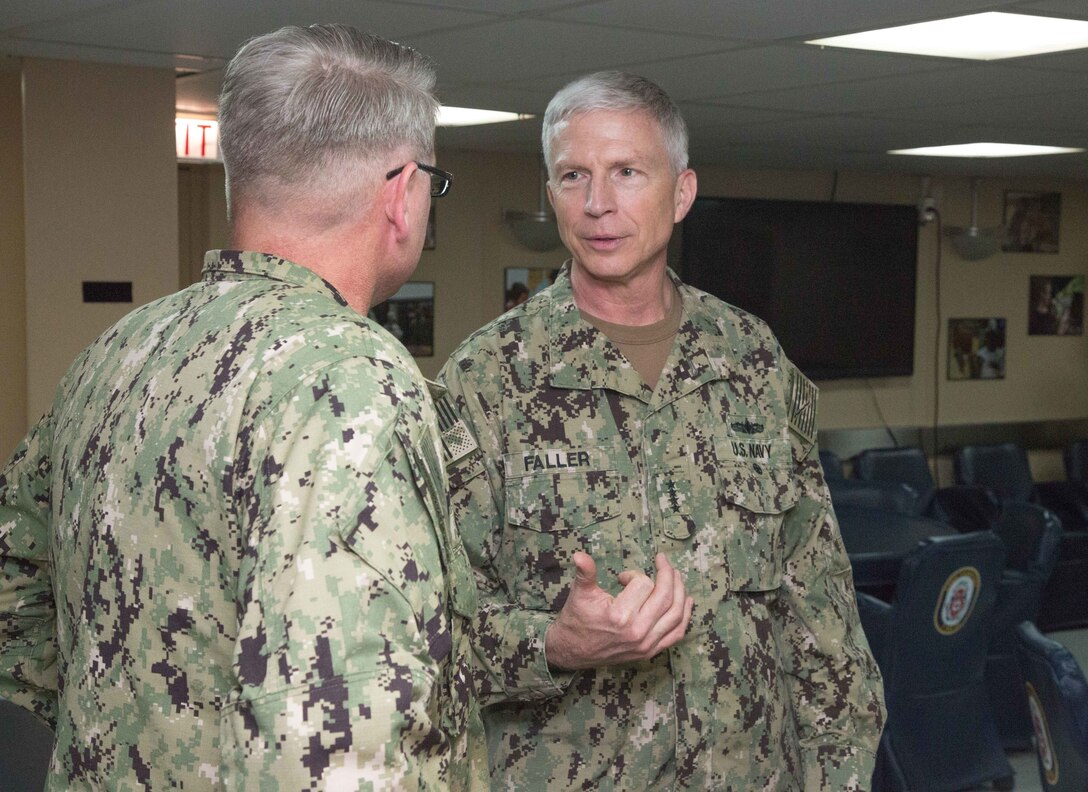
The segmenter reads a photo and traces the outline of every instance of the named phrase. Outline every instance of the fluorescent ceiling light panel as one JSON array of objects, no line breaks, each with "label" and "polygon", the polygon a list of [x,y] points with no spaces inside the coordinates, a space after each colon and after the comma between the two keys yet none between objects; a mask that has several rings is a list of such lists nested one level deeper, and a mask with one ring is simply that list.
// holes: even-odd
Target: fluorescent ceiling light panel
[{"label": "fluorescent ceiling light panel", "polygon": [[928,156],[988,158],[1028,156],[1084,152],[1084,148],[1067,148],[1047,146],[982,142],[907,149],[889,150],[889,154]]},{"label": "fluorescent ceiling light panel", "polygon": [[531,118],[531,115],[508,112],[445,106],[441,106],[438,119],[438,126],[447,127],[479,125],[506,122]]},{"label": "fluorescent ceiling light panel", "polygon": [[981,60],[992,60],[1063,51],[1088,47],[1088,21],[998,12],[987,12],[808,41],[809,44],[932,56]]}]

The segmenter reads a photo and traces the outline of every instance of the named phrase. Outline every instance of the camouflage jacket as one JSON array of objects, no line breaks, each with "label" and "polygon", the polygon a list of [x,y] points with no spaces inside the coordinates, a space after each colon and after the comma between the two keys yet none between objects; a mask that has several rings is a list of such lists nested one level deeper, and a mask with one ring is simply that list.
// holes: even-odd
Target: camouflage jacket
[{"label": "camouflage jacket", "polygon": [[[849,566],[818,462],[815,435],[815,388],[788,363],[765,324],[678,281],[685,316],[656,390],[651,391],[608,339],[579,317],[566,268],[552,287],[488,325],[462,344],[443,370],[449,402],[480,445],[450,466],[452,508],[476,571],[482,601],[473,639],[484,666],[479,682],[494,790],[617,790],[867,790],[884,716],[881,680],[859,622]],[[601,586],[618,593],[617,574],[632,567],[654,575],[653,556],[662,550],[679,571],[696,606],[683,641],[649,661],[571,673],[550,669],[544,655],[544,633],[567,596],[577,549],[595,558]]]},{"label": "camouflage jacket", "polygon": [[59,387],[53,406],[0,474],[0,694],[39,714],[57,729],[48,789],[139,789],[382,790],[463,788],[486,772],[482,727],[468,677],[466,617],[475,610],[475,589],[461,543],[450,525],[433,402],[411,357],[386,331],[354,312],[331,286],[307,269],[264,254],[211,251],[200,283],[132,312],[80,354]]}]

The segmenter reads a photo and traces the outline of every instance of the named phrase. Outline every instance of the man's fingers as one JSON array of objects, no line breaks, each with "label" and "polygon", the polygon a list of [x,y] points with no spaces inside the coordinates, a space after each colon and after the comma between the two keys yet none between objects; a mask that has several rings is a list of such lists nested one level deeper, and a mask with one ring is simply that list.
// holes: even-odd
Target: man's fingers
[{"label": "man's fingers", "polygon": [[654,581],[643,573],[635,571],[626,571],[617,576],[624,588],[614,599],[612,605],[613,622],[617,625],[626,625],[631,624],[638,618],[646,600],[654,592]]},{"label": "man's fingers", "polygon": [[[681,577],[661,553],[655,559],[657,575],[653,588],[640,606],[639,621],[643,630],[648,634],[653,630],[656,624],[675,608],[676,612],[674,619],[678,617],[684,591]],[[676,602],[678,584],[681,603]]]},{"label": "man's fingers", "polygon": [[653,656],[679,642],[686,634],[693,611],[693,597],[684,597],[679,621],[670,629],[664,632],[655,643],[648,656]]}]

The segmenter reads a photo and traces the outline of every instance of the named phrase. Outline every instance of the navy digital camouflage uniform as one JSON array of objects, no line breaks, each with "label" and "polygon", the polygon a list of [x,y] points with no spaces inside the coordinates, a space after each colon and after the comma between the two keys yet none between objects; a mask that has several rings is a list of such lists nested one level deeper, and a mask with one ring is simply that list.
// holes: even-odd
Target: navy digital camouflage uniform
[{"label": "navy digital camouflage uniform", "polygon": [[466,617],[475,610],[475,585],[461,543],[450,524],[433,402],[412,358],[387,332],[352,310],[334,288],[308,269],[259,252],[211,251],[201,283],[132,312],[85,350],[62,381],[52,407],[0,475],[0,694],[41,715],[58,735],[47,789],[156,789],[365,790],[460,789],[485,779],[484,742],[468,669]]},{"label": "navy digital camouflage uniform", "polygon": [[[553,286],[484,327],[461,345],[443,370],[450,406],[480,448],[465,447],[451,469],[452,508],[476,571],[482,601],[473,641],[486,666],[479,682],[494,790],[670,790],[867,790],[884,717],[881,680],[859,623],[849,566],[820,469],[815,439],[815,388],[789,364],[768,328],[759,320],[675,280],[683,301],[683,322],[656,389],[651,391],[610,340],[581,318],[572,298],[568,265]],[[595,558],[600,585],[618,594],[617,574],[632,567],[654,575],[653,557],[660,550],[680,572],[695,609],[685,638],[652,660],[572,673],[549,668],[544,655],[544,633],[565,601],[574,573],[572,554],[580,549]]]}]

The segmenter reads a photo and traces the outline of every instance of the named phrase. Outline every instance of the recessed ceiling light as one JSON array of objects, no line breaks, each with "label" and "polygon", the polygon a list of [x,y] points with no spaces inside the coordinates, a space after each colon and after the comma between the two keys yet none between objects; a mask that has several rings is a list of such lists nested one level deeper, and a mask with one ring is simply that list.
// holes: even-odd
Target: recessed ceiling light
[{"label": "recessed ceiling light", "polygon": [[1088,21],[998,12],[987,12],[807,41],[810,44],[932,56],[983,60],[992,60],[1063,51],[1088,47]]},{"label": "recessed ceiling light", "polygon": [[907,149],[889,150],[889,154],[928,156],[989,158],[1027,156],[1084,152],[1084,148],[1069,148],[1033,145],[984,142]]},{"label": "recessed ceiling light", "polygon": [[439,111],[438,126],[446,127],[478,125],[506,122],[526,119],[534,117],[530,115],[507,112],[446,106],[442,106]]}]

